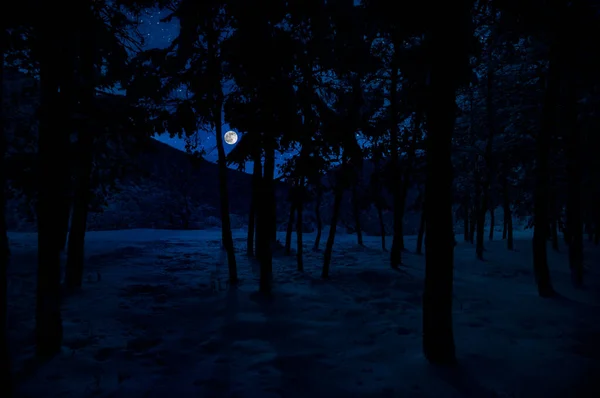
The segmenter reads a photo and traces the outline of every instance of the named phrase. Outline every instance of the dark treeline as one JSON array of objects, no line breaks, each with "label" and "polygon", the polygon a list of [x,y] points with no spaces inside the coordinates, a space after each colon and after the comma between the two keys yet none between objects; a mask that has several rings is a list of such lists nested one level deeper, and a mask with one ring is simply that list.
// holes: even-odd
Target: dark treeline
[{"label": "dark treeline", "polygon": [[[513,249],[513,217],[531,217],[534,229],[532,266],[540,297],[555,295],[547,261],[547,243],[559,250],[558,231],[562,229],[574,285],[583,287],[584,233],[598,245],[600,238],[600,179],[598,120],[599,110],[598,49],[592,41],[600,27],[597,4],[591,1],[494,0],[442,2],[395,2],[376,0],[311,0],[280,2],[245,0],[136,0],[53,2],[23,1],[2,16],[0,35],[0,81],[12,70],[36,78],[36,123],[24,127],[14,98],[2,95],[0,134],[0,182],[35,202],[39,254],[36,320],[36,353],[45,359],[59,352],[62,340],[61,297],[82,287],[87,212],[97,189],[110,189],[121,163],[140,141],[160,132],[190,138],[201,128],[214,131],[217,145],[222,244],[226,252],[231,287],[238,281],[226,178],[228,165],[254,161],[246,253],[260,264],[260,292],[271,293],[277,205],[275,193],[276,157],[281,153],[294,153],[281,170],[290,190],[286,252],[290,255],[292,232],[297,232],[297,271],[303,271],[303,211],[315,209],[318,235],[312,249],[323,250],[322,278],[329,278],[336,228],[344,193],[351,196],[357,243],[362,246],[361,211],[375,205],[381,227],[382,249],[387,251],[383,210],[393,210],[393,228],[388,267],[401,271],[404,245],[403,219],[406,208],[423,210],[417,250],[420,254],[425,237],[426,272],[423,303],[423,350],[430,363],[442,364],[455,362],[452,313],[454,222],[464,223],[464,239],[475,246],[474,255],[484,260],[486,214],[494,218],[496,208],[503,209],[503,235],[509,251]],[[142,51],[143,39],[137,31],[139,14],[152,7],[162,9],[180,30],[168,48]],[[8,190],[2,189],[0,220],[1,370],[4,381],[11,372],[6,338],[7,270],[10,257],[4,212]],[[235,149],[227,157],[223,140],[223,122],[243,134]],[[329,232],[323,230],[320,208],[325,193],[333,197]],[[34,155],[33,172],[17,171],[17,154],[28,150]],[[415,185],[420,193],[416,203],[407,203],[408,190]],[[361,171],[366,160],[375,165],[368,177]],[[63,250],[68,254],[63,276],[60,257]],[[111,88],[121,88],[123,95],[108,94]],[[189,151],[201,157],[197,147],[190,144]],[[496,239],[492,225],[487,239]],[[118,144],[121,156],[113,155]]]}]

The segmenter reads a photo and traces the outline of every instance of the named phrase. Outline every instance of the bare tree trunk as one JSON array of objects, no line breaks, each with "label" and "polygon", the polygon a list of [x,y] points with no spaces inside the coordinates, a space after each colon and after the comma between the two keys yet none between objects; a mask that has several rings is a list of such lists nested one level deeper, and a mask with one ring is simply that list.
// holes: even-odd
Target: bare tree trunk
[{"label": "bare tree trunk", "polygon": [[492,241],[493,241],[494,234],[495,220],[495,216],[494,209],[492,208],[489,209],[490,217],[490,223],[489,240]]},{"label": "bare tree trunk", "polygon": [[555,217],[553,217],[551,221],[549,226],[550,228],[550,236],[552,249],[558,252],[559,250],[558,224]]},{"label": "bare tree trunk", "polygon": [[319,249],[320,241],[322,233],[322,221],[320,209],[322,198],[322,187],[317,186],[317,193],[315,205],[315,213],[317,225],[317,232],[313,248],[313,251],[318,251]]},{"label": "bare tree trunk", "polygon": [[379,224],[381,239],[382,251],[386,252],[387,251],[386,246],[386,236],[385,225],[383,217],[383,213],[381,205],[378,203],[376,204],[376,208],[378,215]]},{"label": "bare tree trunk", "polygon": [[472,207],[471,205],[470,218],[469,242],[474,245],[475,240],[475,236],[477,228],[477,208],[475,204],[474,203]]},{"label": "bare tree trunk", "polygon": [[390,160],[392,171],[393,187],[392,191],[393,209],[393,225],[392,244],[390,254],[390,264],[392,268],[398,268],[401,263],[401,237],[403,233],[402,228],[402,220],[403,216],[401,211],[400,186],[397,182],[400,176],[399,169],[399,158],[398,150],[399,146],[398,137],[398,111],[397,107],[398,77],[399,68],[396,64],[396,59],[397,55],[393,53],[392,58],[391,74],[390,93],[390,104],[389,108],[390,116],[390,144],[391,151]]},{"label": "bare tree trunk", "polygon": [[72,65],[64,51],[66,47],[64,40],[66,33],[63,29],[51,29],[40,32],[40,44],[45,50],[40,61],[40,87],[41,91],[39,125],[38,129],[39,137],[38,149],[39,169],[38,214],[38,257],[36,323],[36,353],[38,357],[46,358],[54,356],[60,351],[63,335],[61,312],[61,247],[61,235],[56,233],[56,225],[62,225],[63,220],[61,212],[56,212],[56,203],[63,204],[68,200],[66,178],[68,174],[65,161],[68,155],[68,132],[62,127],[63,107],[67,108],[59,91],[61,68],[68,68]]},{"label": "bare tree trunk", "polygon": [[359,246],[363,246],[363,238],[360,219],[360,209],[357,196],[357,184],[355,183],[352,187],[352,197],[353,213],[355,224],[355,228],[357,236],[357,243]]},{"label": "bare tree trunk", "polygon": [[87,226],[88,211],[92,193],[91,180],[93,165],[93,149],[96,130],[95,123],[93,119],[95,103],[95,81],[96,75],[95,58],[97,52],[93,27],[93,15],[90,9],[86,7],[79,10],[84,21],[81,27],[81,41],[79,45],[82,85],[79,90],[79,101],[81,113],[86,120],[85,128],[78,131],[78,165],[75,186],[71,225],[68,240],[67,259],[65,269],[65,282],[67,289],[73,290],[81,287],[83,278],[85,257],[85,237]]},{"label": "bare tree trunk", "polygon": [[556,68],[556,45],[552,44],[547,85],[543,107],[541,127],[536,138],[536,161],[534,199],[534,221],[533,250],[533,267],[539,295],[543,297],[549,297],[555,295],[551,282],[547,256],[547,241],[549,233],[549,210],[547,201],[549,193],[549,163],[550,141],[555,128],[555,115],[558,98],[558,76]]},{"label": "bare tree trunk", "polygon": [[227,184],[227,175],[228,173],[227,160],[224,148],[223,137],[223,124],[222,115],[224,100],[223,88],[221,82],[222,78],[221,61],[217,52],[218,42],[218,33],[213,31],[210,35],[207,35],[207,58],[209,66],[209,72],[214,83],[213,87],[215,100],[212,111],[214,118],[216,141],[216,145],[218,153],[218,173],[220,204],[220,213],[222,226],[221,231],[222,244],[226,251],[228,262],[229,284],[234,287],[238,283],[237,266],[235,255],[235,251],[231,228],[229,201],[229,194]]},{"label": "bare tree trunk", "polygon": [[510,207],[508,207],[508,211],[506,216],[507,218],[507,249],[510,250],[514,250],[514,245],[513,228],[512,211],[511,213]]},{"label": "bare tree trunk", "polygon": [[220,204],[220,211],[222,226],[222,242],[227,254],[229,278],[229,283],[232,287],[237,284],[238,280],[234,245],[231,228],[229,204],[229,194],[227,184],[227,176],[228,170],[226,162],[226,155],[224,150],[221,113],[222,106],[222,102],[219,101],[214,114],[217,115],[215,122],[217,147],[218,153],[218,172],[219,182]]},{"label": "bare tree trunk", "polygon": [[565,109],[565,116],[570,124],[570,131],[567,138],[567,173],[568,177],[567,202],[567,224],[566,228],[569,232],[570,238],[568,245],[569,257],[569,263],[573,285],[578,288],[583,286],[583,265],[584,261],[583,242],[583,222],[581,193],[582,189],[582,168],[581,159],[582,155],[581,144],[581,132],[578,123],[577,94],[575,84],[572,80],[568,84]]},{"label": "bare tree trunk", "polygon": [[340,187],[335,187],[334,200],[332,215],[329,233],[324,254],[324,261],[322,271],[322,278],[325,279],[329,278],[329,273],[332,254],[333,246],[335,239],[337,224],[338,219],[342,200],[343,196],[343,189]]},{"label": "bare tree trunk", "polygon": [[422,254],[422,248],[426,225],[426,217],[424,209],[421,214],[419,230],[418,231],[418,236],[416,249],[416,253],[420,255]]},{"label": "bare tree trunk", "polygon": [[470,239],[470,215],[469,206],[468,202],[463,202],[464,222],[464,241],[469,243]]},{"label": "bare tree trunk", "polygon": [[68,242],[68,251],[65,269],[65,283],[67,288],[71,290],[76,289],[81,287],[83,278],[85,257],[85,237],[87,226],[87,219],[91,193],[91,185],[93,138],[93,132],[89,130],[84,132],[80,133],[81,146],[80,150],[81,162],[79,170],[80,172],[75,190],[75,197],[72,220]]},{"label": "bare tree trunk", "polygon": [[7,397],[12,397],[13,393],[13,383],[12,372],[10,362],[9,345],[7,333],[8,291],[8,269],[10,258],[9,242],[7,233],[6,216],[6,164],[5,160],[6,152],[6,140],[4,100],[4,62],[6,47],[5,27],[0,25],[0,378],[4,380],[3,385],[0,389],[0,395]]},{"label": "bare tree trunk", "polygon": [[[452,202],[452,136],[455,119],[456,78],[454,68],[446,62],[442,62],[442,49],[449,49],[464,39],[459,24],[458,29],[450,34],[440,26],[431,33],[431,51],[434,58],[430,67],[427,112],[426,167],[425,207],[426,241],[426,264],[423,300],[423,348],[425,357],[433,364],[452,364],[456,362],[453,329],[453,286],[454,252]],[[443,7],[445,12],[453,9],[459,19],[463,20],[462,12],[467,12],[468,7]],[[458,62],[456,53],[449,63]]]},{"label": "bare tree trunk", "polygon": [[[256,209],[256,204],[254,198],[251,198],[248,220],[247,239],[247,249],[246,253],[248,257],[254,257],[254,243],[255,231]],[[254,184],[253,189],[254,191]]]},{"label": "bare tree trunk", "polygon": [[251,257],[255,255],[258,255],[255,247],[256,241],[255,237],[256,235],[256,224],[258,200],[258,194],[261,188],[260,186],[262,177],[261,155],[259,149],[254,149],[252,160],[253,160],[253,171],[251,183],[252,185],[251,202],[250,206],[247,239],[247,255]]},{"label": "bare tree trunk", "polygon": [[294,202],[290,204],[290,209],[287,226],[286,231],[285,250],[285,254],[290,256],[291,252],[291,245],[292,235],[294,228],[294,222],[295,214],[297,210],[295,202]]},{"label": "bare tree trunk", "polygon": [[487,199],[484,191],[481,195],[481,187],[479,183],[477,183],[476,194],[477,199],[476,204],[476,208],[475,215],[477,222],[476,229],[477,233],[476,240],[476,255],[479,260],[483,260],[484,244],[484,233],[485,215],[487,211],[485,207]]},{"label": "bare tree trunk", "polygon": [[273,270],[272,266],[273,230],[275,224],[273,218],[274,215],[273,210],[275,206],[275,195],[273,182],[275,167],[275,154],[274,145],[271,137],[266,137],[264,172],[261,184],[261,199],[259,207],[259,216],[257,220],[257,243],[260,247],[258,259],[260,263],[260,272],[259,289],[261,293],[270,294],[272,290],[272,282]]},{"label": "bare tree trunk", "polygon": [[305,271],[304,270],[303,261],[303,205],[302,200],[299,200],[297,206],[297,217],[296,226],[297,248],[296,256],[297,258],[297,270],[301,272]]}]

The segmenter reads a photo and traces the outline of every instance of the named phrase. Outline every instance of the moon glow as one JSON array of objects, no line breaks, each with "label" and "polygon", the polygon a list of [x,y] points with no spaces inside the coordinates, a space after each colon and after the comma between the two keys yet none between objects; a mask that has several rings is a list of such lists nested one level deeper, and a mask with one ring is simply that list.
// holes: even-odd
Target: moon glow
[{"label": "moon glow", "polygon": [[224,136],[224,140],[227,144],[232,145],[236,143],[238,139],[238,136],[236,132],[232,131],[228,131]]}]

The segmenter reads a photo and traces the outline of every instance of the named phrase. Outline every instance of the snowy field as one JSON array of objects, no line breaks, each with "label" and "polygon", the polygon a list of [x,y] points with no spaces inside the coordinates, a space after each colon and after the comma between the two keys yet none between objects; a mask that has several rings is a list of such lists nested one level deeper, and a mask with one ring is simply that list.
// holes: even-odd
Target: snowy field
[{"label": "snowy field", "polygon": [[[421,302],[425,258],[411,253],[404,254],[407,274],[389,270],[387,254],[381,252],[379,237],[365,237],[365,249],[356,245],[354,235],[338,235],[329,282],[319,280],[322,254],[310,251],[314,234],[306,234],[306,273],[296,273],[295,257],[275,257],[275,297],[269,302],[257,296],[257,275],[245,256],[245,230],[234,231],[241,285],[236,289],[215,290],[211,282],[222,256],[219,249],[220,231],[126,230],[88,233],[86,241],[88,260],[83,292],[65,299],[63,310],[64,344],[61,354],[49,363],[39,365],[32,360],[33,344],[36,238],[34,234],[11,234],[12,260],[9,283],[9,331],[19,385],[18,397],[165,397],[333,398],[372,397],[442,398],[449,397],[518,397],[537,398],[600,397],[600,260],[600,249],[586,243],[586,290],[578,291],[571,287],[564,245],[560,254],[549,251],[553,282],[562,297],[554,299],[538,299],[531,268],[531,240],[527,231],[517,233],[516,252],[507,252],[504,241],[486,242],[486,262],[476,261],[473,245],[460,241],[455,251],[455,337],[460,365],[451,369],[429,366],[423,357],[421,345]],[[415,237],[406,237],[407,248],[414,250]],[[222,265],[220,278],[226,280],[226,265]]]}]

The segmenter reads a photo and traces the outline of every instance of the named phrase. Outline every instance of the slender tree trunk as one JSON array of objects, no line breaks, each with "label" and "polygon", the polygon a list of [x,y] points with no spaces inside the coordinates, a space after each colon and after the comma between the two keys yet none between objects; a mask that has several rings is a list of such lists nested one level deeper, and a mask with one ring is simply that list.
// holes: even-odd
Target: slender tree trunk
[{"label": "slender tree trunk", "polygon": [[[395,193],[394,196],[393,229],[392,242],[390,253],[390,265],[393,269],[397,269],[402,264],[403,236],[403,219],[402,202],[400,198],[401,194],[399,193]],[[400,188],[394,188],[395,192]]]},{"label": "slender tree trunk", "polygon": [[455,72],[441,58],[442,49],[454,47],[456,38],[463,41],[463,37],[455,37],[456,31],[451,34],[443,33],[441,27],[432,33],[431,42],[433,57],[441,59],[432,61],[429,79],[428,96],[426,153],[425,222],[427,230],[426,237],[426,260],[425,283],[423,297],[423,348],[425,356],[432,364],[451,364],[456,362],[453,331],[452,308],[453,304],[453,261],[454,243],[451,237],[453,233],[452,202],[452,135],[455,119]]},{"label": "slender tree trunk", "polygon": [[464,213],[464,239],[465,243],[470,241],[470,226],[469,207],[468,203],[464,203],[463,205]]},{"label": "slender tree trunk", "polygon": [[503,202],[503,227],[502,238],[503,240],[507,238],[508,228],[508,221],[511,216],[510,211],[510,202],[508,190],[508,184],[504,176],[502,180]]},{"label": "slender tree trunk", "polygon": [[559,250],[559,245],[558,228],[558,224],[555,217],[553,217],[551,221],[549,226],[550,228],[550,237],[551,241],[552,249],[558,252]]},{"label": "slender tree trunk", "polygon": [[[255,231],[256,207],[256,203],[253,197],[251,200],[249,210],[248,222],[247,239],[247,251],[246,253],[248,257],[254,257],[254,243]],[[255,188],[254,183],[252,190],[254,191]]]},{"label": "slender tree trunk", "polygon": [[10,364],[9,345],[7,333],[8,291],[8,269],[10,257],[9,242],[7,233],[6,216],[6,165],[5,161],[6,151],[6,146],[5,113],[3,100],[4,98],[4,62],[6,47],[6,36],[5,26],[0,25],[0,378],[4,380],[3,384],[0,388],[0,395],[7,397],[12,397],[13,391],[13,386],[12,373]]},{"label": "slender tree trunk", "polygon": [[305,271],[304,270],[303,259],[303,205],[302,200],[299,200],[297,206],[297,216],[296,227],[297,249],[296,255],[297,259],[297,270],[301,272]]},{"label": "slender tree trunk", "polygon": [[274,214],[275,200],[275,195],[273,182],[275,167],[275,153],[274,144],[271,137],[266,137],[265,150],[265,155],[264,172],[261,184],[262,185],[259,217],[257,221],[257,242],[261,248],[259,260],[260,264],[260,274],[259,289],[262,294],[270,294],[272,290],[272,279],[273,275],[272,258],[274,244],[273,237],[273,229],[275,226]]},{"label": "slender tree trunk", "polygon": [[421,214],[420,220],[420,224],[418,232],[418,236],[416,249],[416,253],[420,255],[422,254],[422,248],[426,225],[426,217],[424,209]]},{"label": "slender tree trunk", "polygon": [[335,187],[334,201],[332,215],[328,237],[324,254],[324,261],[322,271],[322,278],[325,279],[329,278],[329,273],[331,260],[337,225],[338,219],[344,191],[341,187]]},{"label": "slender tree trunk", "polygon": [[567,173],[568,177],[567,202],[567,224],[566,228],[569,232],[570,238],[568,245],[569,257],[569,264],[571,272],[572,282],[575,287],[583,287],[583,264],[584,260],[583,243],[583,228],[582,201],[581,195],[582,187],[582,170],[581,159],[582,155],[581,144],[581,132],[578,123],[577,94],[575,85],[571,78],[567,88],[568,94],[566,97],[565,116],[568,121],[570,129],[567,139]]},{"label": "slender tree trunk", "polygon": [[317,225],[317,232],[313,248],[313,251],[318,252],[322,233],[322,221],[320,209],[321,205],[322,197],[322,187],[317,186],[317,192],[315,206],[315,213]]},{"label": "slender tree trunk", "polygon": [[354,183],[352,187],[352,196],[353,214],[355,223],[355,227],[357,236],[357,243],[359,246],[363,246],[363,238],[360,219],[360,209],[358,200],[357,196],[357,183]]},{"label": "slender tree trunk", "polygon": [[61,213],[56,210],[56,203],[63,204],[68,200],[66,180],[68,175],[67,165],[65,164],[68,154],[68,133],[62,124],[61,116],[65,107],[63,95],[59,94],[61,68],[68,68],[73,64],[64,58],[70,58],[63,50],[69,47],[64,44],[65,27],[57,29],[53,28],[40,32],[41,48],[44,48],[40,61],[40,83],[41,95],[38,134],[39,132],[38,153],[39,180],[38,203],[38,257],[36,323],[36,353],[38,357],[52,357],[60,351],[63,335],[61,312],[61,254],[61,235],[56,233],[56,226],[61,225],[64,220]]},{"label": "slender tree trunk", "polygon": [[71,290],[76,289],[81,287],[83,278],[85,257],[85,250],[84,248],[87,225],[87,219],[91,193],[92,154],[93,146],[93,132],[90,130],[80,133],[80,164],[78,180],[76,184],[75,198],[71,225],[68,242],[68,252],[65,270],[65,283],[67,288]]},{"label": "slender tree trunk", "polygon": [[382,208],[380,203],[375,204],[378,216],[379,224],[381,239],[382,251],[386,252],[387,251],[386,246],[386,236],[385,225],[383,217],[383,213]]},{"label": "slender tree trunk", "polygon": [[484,237],[485,215],[488,210],[484,207],[488,204],[486,202],[487,200],[485,190],[480,196],[481,191],[478,191],[477,197],[479,198],[477,202],[477,208],[475,214],[477,222],[476,227],[477,234],[476,237],[476,255],[479,260],[483,260],[484,244]]},{"label": "slender tree trunk", "polygon": [[494,209],[492,208],[489,209],[490,217],[490,223],[489,240],[492,241],[493,241],[494,234],[495,220],[495,216]]},{"label": "slender tree trunk", "polygon": [[247,238],[247,255],[249,256],[258,255],[258,249],[255,247],[256,243],[256,230],[257,208],[259,200],[258,197],[261,187],[260,187],[262,176],[262,170],[260,150],[255,148],[253,155],[253,173],[251,182],[252,186],[251,200]]},{"label": "slender tree trunk", "polygon": [[219,101],[214,114],[219,116],[215,117],[216,139],[218,154],[218,172],[219,182],[220,204],[220,211],[222,226],[222,242],[227,254],[228,263],[229,283],[232,287],[238,283],[237,267],[234,245],[231,228],[229,204],[229,194],[227,184],[227,174],[228,170],[226,162],[226,155],[224,150],[221,113],[222,106],[222,102]]},{"label": "slender tree trunk", "polygon": [[470,220],[470,227],[469,234],[470,232],[469,241],[473,245],[475,241],[475,236],[477,228],[477,218],[476,216],[477,212],[477,208],[475,204],[472,205],[470,213],[471,213]]},{"label": "slender tree trunk", "polygon": [[536,138],[536,163],[534,197],[534,217],[533,252],[533,267],[539,295],[543,297],[549,297],[554,295],[548,264],[547,253],[547,241],[549,233],[549,211],[547,199],[549,194],[549,161],[550,143],[555,127],[555,120],[554,116],[558,99],[558,76],[556,68],[556,51],[555,44],[552,44],[547,85],[543,107],[541,127]]},{"label": "slender tree trunk", "polygon": [[512,213],[509,206],[507,209],[508,211],[506,216],[507,218],[507,249],[510,250],[514,250],[514,245],[513,226]]},{"label": "slender tree trunk", "polygon": [[294,220],[297,209],[298,210],[296,206],[295,199],[292,199],[294,202],[290,204],[290,209],[287,226],[286,230],[285,251],[286,256],[291,254],[291,247],[292,235],[294,228]]},{"label": "slender tree trunk", "polygon": [[216,140],[216,144],[218,155],[218,173],[220,202],[221,230],[222,245],[227,253],[229,281],[230,286],[234,286],[238,284],[237,265],[235,255],[235,251],[231,228],[229,196],[227,181],[228,170],[226,157],[223,140],[223,121],[221,116],[223,108],[224,100],[223,88],[221,82],[222,78],[221,61],[217,52],[218,42],[218,32],[212,31],[207,37],[207,59],[209,66],[209,72],[212,77],[213,85],[212,89],[216,99],[213,105],[213,110]]},{"label": "slender tree trunk", "polygon": [[85,257],[85,239],[88,211],[92,193],[91,180],[93,165],[93,147],[96,128],[94,119],[95,93],[95,78],[96,74],[95,63],[96,49],[95,34],[90,4],[83,2],[84,7],[80,11],[82,19],[87,22],[82,23],[81,30],[81,37],[79,43],[81,83],[79,94],[80,113],[87,122],[78,132],[78,165],[75,185],[74,198],[70,231],[68,237],[68,252],[65,270],[65,282],[67,289],[73,290],[82,287]]},{"label": "slender tree trunk", "polygon": [[390,134],[391,162],[393,185],[392,193],[393,207],[393,225],[392,244],[390,254],[390,264],[392,268],[398,268],[401,263],[401,254],[402,248],[401,237],[403,233],[402,228],[402,220],[403,216],[401,211],[400,186],[397,182],[399,179],[399,158],[398,150],[399,146],[398,119],[398,111],[397,107],[398,95],[398,75],[399,69],[396,62],[396,56],[395,52],[392,57],[390,92],[390,104],[389,108],[390,114]]}]

